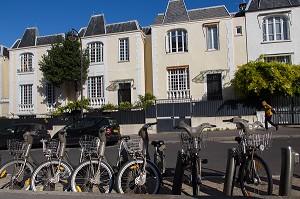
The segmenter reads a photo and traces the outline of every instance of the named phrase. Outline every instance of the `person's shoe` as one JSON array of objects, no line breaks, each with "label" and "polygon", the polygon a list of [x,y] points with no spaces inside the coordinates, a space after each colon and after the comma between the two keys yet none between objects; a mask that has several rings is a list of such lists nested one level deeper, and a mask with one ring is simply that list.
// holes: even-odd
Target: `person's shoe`
[{"label": "person's shoe", "polygon": [[279,128],[279,127],[277,124],[276,128],[276,132]]}]

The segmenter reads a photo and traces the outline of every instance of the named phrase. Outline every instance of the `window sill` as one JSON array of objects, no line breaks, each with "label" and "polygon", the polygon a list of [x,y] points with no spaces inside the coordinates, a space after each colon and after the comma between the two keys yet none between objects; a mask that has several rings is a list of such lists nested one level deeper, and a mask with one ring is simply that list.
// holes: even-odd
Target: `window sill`
[{"label": "window sill", "polygon": [[263,44],[269,44],[276,43],[280,43],[293,42],[290,40],[277,40],[275,41],[264,41],[260,43]]},{"label": "window sill", "polygon": [[216,52],[220,51],[220,49],[208,49],[204,52]]},{"label": "window sill", "polygon": [[188,53],[188,51],[186,52],[166,52],[166,55],[170,55],[179,54],[183,54]]},{"label": "window sill", "polygon": [[118,63],[123,63],[130,62],[130,60],[126,60],[122,61],[118,61]]},{"label": "window sill", "polygon": [[104,65],[104,62],[94,62],[89,64],[91,65],[89,66],[98,65]]}]

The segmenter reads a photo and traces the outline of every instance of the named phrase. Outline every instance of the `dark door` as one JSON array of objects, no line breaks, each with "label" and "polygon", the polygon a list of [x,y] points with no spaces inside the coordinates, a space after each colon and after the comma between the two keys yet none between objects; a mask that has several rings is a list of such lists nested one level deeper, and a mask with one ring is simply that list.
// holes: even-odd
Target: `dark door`
[{"label": "dark door", "polygon": [[221,78],[221,74],[207,74],[207,100],[222,100],[222,87]]},{"label": "dark door", "polygon": [[121,83],[119,84],[118,95],[118,104],[120,104],[122,102],[131,102],[131,84],[129,83]]}]

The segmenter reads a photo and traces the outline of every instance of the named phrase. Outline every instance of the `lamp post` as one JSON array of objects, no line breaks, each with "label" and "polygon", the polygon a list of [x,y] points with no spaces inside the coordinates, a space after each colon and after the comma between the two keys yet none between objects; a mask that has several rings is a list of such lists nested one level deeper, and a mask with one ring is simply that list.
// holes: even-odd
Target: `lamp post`
[{"label": "lamp post", "polygon": [[67,36],[67,39],[70,41],[75,41],[79,39],[80,45],[80,79],[81,77],[80,82],[81,86],[80,87],[81,103],[81,118],[83,118],[83,66],[82,49],[82,41],[80,36],[78,32],[78,31],[73,28],[72,27],[71,34]]}]

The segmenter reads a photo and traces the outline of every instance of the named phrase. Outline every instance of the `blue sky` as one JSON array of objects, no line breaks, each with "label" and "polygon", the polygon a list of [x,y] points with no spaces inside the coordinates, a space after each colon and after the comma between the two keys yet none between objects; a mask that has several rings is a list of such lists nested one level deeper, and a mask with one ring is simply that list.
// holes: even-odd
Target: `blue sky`
[{"label": "blue sky", "polygon": [[[83,27],[87,27],[90,17],[94,14],[99,14],[104,13],[107,24],[127,21],[136,20],[143,26],[150,26],[155,19],[158,13],[164,13],[168,4],[168,0],[71,0],[51,0],[47,1],[39,0],[0,0],[1,25],[0,28],[0,45],[11,47],[16,40],[22,37],[26,28],[29,27],[37,27],[39,31],[40,36],[43,36],[67,32],[73,28],[78,30]],[[229,12],[236,12],[239,4],[244,0],[185,0],[185,2],[187,9],[191,9],[215,6],[218,5],[225,5]]]}]

